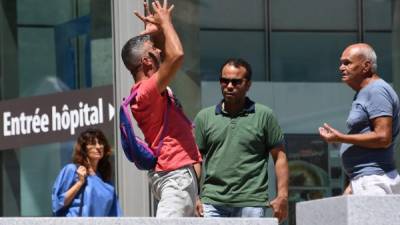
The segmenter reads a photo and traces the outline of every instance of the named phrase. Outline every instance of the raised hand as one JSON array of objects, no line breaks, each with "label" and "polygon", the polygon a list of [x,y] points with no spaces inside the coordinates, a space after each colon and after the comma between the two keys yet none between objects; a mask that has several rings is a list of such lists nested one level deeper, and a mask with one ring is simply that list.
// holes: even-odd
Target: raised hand
[{"label": "raised hand", "polygon": [[168,9],[168,5],[167,0],[164,0],[162,7],[160,3],[158,0],[154,2],[152,2],[152,6],[154,13],[154,14],[150,11],[149,7],[146,1],[144,2],[145,16],[143,16],[139,13],[136,10],[134,13],[138,18],[144,22],[145,26],[145,30],[140,33],[140,34],[144,35],[145,34],[155,34],[159,32],[160,32],[161,28],[162,25],[166,23],[172,23],[171,20],[171,11],[173,10],[174,6],[175,5],[171,5]]},{"label": "raised hand", "polygon": [[82,166],[79,166],[77,170],[78,177],[80,182],[84,183],[87,176],[87,171],[86,167]]}]

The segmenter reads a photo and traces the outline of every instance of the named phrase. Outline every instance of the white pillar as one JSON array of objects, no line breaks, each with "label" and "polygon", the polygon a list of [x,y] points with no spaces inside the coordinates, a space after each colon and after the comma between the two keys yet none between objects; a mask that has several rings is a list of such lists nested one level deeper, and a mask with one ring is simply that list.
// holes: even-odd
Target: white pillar
[{"label": "white pillar", "polygon": [[[116,110],[116,124],[119,121],[119,114],[118,112],[122,97],[129,95],[131,87],[133,83],[133,79],[129,72],[125,67],[120,56],[121,49],[127,40],[136,35],[143,29],[143,24],[133,13],[134,11],[143,12],[143,1],[135,0],[113,0],[112,4],[113,10],[113,40],[114,76],[114,94]],[[119,124],[115,125],[115,136],[116,168],[116,183],[118,190],[119,199],[125,216],[151,216],[151,208],[148,182],[146,172],[137,170],[133,164],[127,160],[122,150],[120,141]]]}]

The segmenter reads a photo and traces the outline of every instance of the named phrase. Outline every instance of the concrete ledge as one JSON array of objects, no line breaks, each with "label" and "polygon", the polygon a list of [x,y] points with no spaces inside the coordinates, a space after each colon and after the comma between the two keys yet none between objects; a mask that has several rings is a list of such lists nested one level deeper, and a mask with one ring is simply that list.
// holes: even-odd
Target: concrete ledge
[{"label": "concrete ledge", "polygon": [[299,225],[379,225],[396,225],[400,224],[400,195],[374,196],[358,196],[350,195],[348,196],[342,196],[304,202],[297,203],[296,208],[296,224]]},{"label": "concrete ledge", "polygon": [[161,219],[146,217],[129,217],[111,218],[107,217],[65,218],[41,217],[31,218],[25,217],[15,218],[0,218],[0,225],[278,225],[278,222],[276,218],[175,218]]}]

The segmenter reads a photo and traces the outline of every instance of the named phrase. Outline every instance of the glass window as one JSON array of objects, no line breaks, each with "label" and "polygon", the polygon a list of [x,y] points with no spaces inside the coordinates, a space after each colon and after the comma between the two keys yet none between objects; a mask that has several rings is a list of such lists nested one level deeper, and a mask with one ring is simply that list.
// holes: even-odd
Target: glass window
[{"label": "glass window", "polygon": [[270,53],[271,81],[302,82],[337,82],[341,80],[338,77],[338,64],[341,52],[350,43],[357,42],[357,2],[344,0],[336,1],[327,1],[309,0],[303,1],[271,0],[271,24]]},{"label": "glass window", "polygon": [[271,20],[272,30],[278,29],[279,30],[305,30],[303,29],[312,30],[357,30],[357,1],[339,0],[334,1],[308,0],[297,1],[287,0],[271,0]]},{"label": "glass window", "polygon": [[365,42],[371,45],[374,49],[377,55],[378,73],[380,77],[389,82],[392,82],[393,72],[392,64],[394,59],[393,56],[393,50],[392,33],[384,32],[365,32]]},{"label": "glass window", "polygon": [[[17,0],[17,15],[18,13],[17,21],[19,25],[44,26],[49,26],[58,24],[66,22],[75,17],[76,13],[75,9],[77,1],[53,0],[30,1],[28,0]],[[84,1],[87,2],[87,0]]]},{"label": "glass window", "polygon": [[226,0],[222,1],[200,0],[200,57],[200,64],[201,76],[203,80],[218,80],[220,73],[219,69],[221,65],[226,59],[234,57],[240,57],[246,59],[251,65],[253,69],[253,80],[266,80],[266,64],[265,9],[265,1],[259,0],[244,2],[240,0]]},{"label": "glass window", "polygon": [[54,34],[54,28],[30,27],[22,27],[18,29],[18,68],[20,92],[20,97],[25,96],[32,96],[55,92],[55,87],[50,85],[44,85],[50,77],[55,77],[56,73],[56,62]]},{"label": "glass window", "polygon": [[340,78],[338,69],[340,56],[345,47],[350,43],[355,42],[357,37],[355,33],[342,33],[308,32],[272,32],[271,37],[271,81],[299,82],[340,82]]},{"label": "glass window", "polygon": [[263,0],[254,0],[245,2],[241,0],[221,0],[217,1],[213,0],[200,0],[200,24],[201,28],[226,29],[265,29],[265,13],[264,15],[265,8]]},{"label": "glass window", "polygon": [[393,6],[395,1],[379,0],[364,0],[364,27],[368,32],[368,30],[372,30],[387,31],[392,30],[393,10]]},{"label": "glass window", "polygon": [[225,62],[227,58],[236,57],[240,57],[246,59],[251,64],[253,71],[252,80],[265,80],[265,45],[264,32],[227,31],[200,31],[200,46],[205,46],[200,48],[201,67],[200,67],[203,80],[218,80],[220,75],[220,66]]},{"label": "glass window", "polygon": [[375,49],[377,56],[378,70],[378,74],[384,79],[389,82],[393,82],[393,65],[395,61],[394,53],[395,45],[393,37],[396,34],[392,31],[395,30],[393,26],[394,10],[393,6],[395,1],[387,1],[366,0],[364,3],[364,15],[363,19],[364,23],[364,41],[369,44]]},{"label": "glass window", "polygon": [[[47,0],[39,1],[17,0],[0,1],[0,63],[0,72],[1,100],[22,98],[55,93],[78,89],[98,86],[111,85],[113,80],[112,58],[111,21],[111,0],[84,0],[80,1],[72,0]],[[13,149],[0,149],[0,166],[3,170],[0,174],[0,216],[51,216],[51,192],[53,183],[61,168],[67,163],[71,162],[72,151],[75,140],[30,146]],[[110,136],[109,141],[112,146],[114,140]]]}]

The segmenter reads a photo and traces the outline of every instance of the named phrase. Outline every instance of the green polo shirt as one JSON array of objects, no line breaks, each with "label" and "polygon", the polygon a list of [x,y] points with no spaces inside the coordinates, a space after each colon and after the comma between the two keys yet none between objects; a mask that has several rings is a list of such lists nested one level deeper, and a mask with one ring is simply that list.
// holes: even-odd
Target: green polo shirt
[{"label": "green polo shirt", "polygon": [[255,103],[246,97],[245,109],[236,117],[232,117],[222,110],[221,104],[201,110],[195,118],[195,129],[196,141],[203,156],[205,173],[204,182],[202,186],[201,197],[203,203],[235,207],[256,206],[264,206],[268,199],[268,166],[269,150],[283,144],[284,138],[283,133],[271,109],[263,105]]}]

